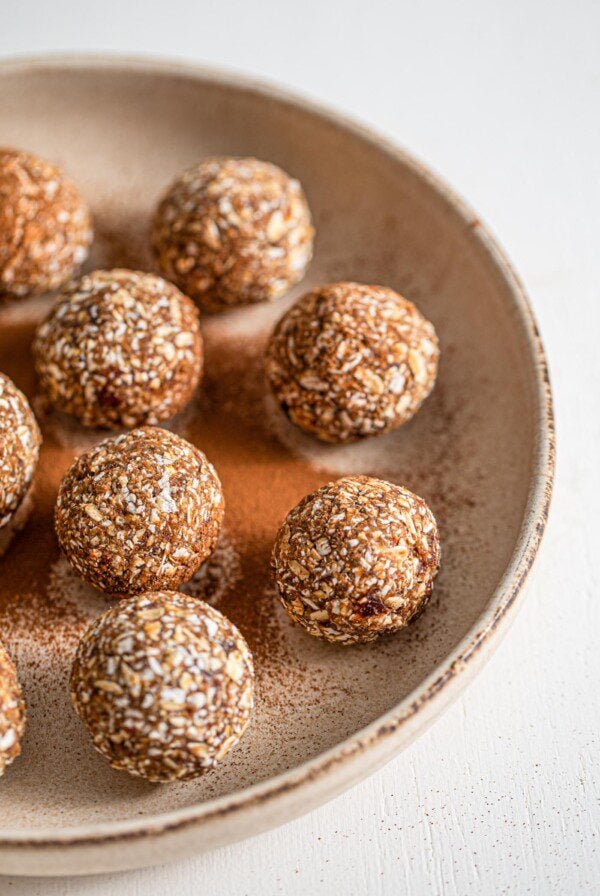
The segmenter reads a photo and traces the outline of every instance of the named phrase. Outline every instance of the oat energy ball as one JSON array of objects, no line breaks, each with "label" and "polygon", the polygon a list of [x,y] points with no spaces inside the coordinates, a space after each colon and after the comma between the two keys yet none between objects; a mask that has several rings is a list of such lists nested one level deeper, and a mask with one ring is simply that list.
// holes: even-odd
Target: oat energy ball
[{"label": "oat energy ball", "polygon": [[187,171],[173,183],[158,206],[153,225],[152,242],[160,270],[204,309],[215,312],[234,305],[247,304],[280,297],[302,278],[311,258],[314,234],[309,208],[300,184],[275,165],[250,158],[209,158]]},{"label": "oat energy ball", "polygon": [[30,507],[29,491],[37,465],[41,441],[41,434],[34,415],[24,394],[4,375],[0,373],[0,555],[4,552],[14,531],[26,522]]},{"label": "oat energy ball", "polygon": [[26,721],[26,712],[14,664],[2,644],[0,642],[0,778],[4,773],[6,769],[21,752],[20,742],[24,732]]},{"label": "oat energy ball", "polygon": [[159,428],[143,427],[121,436],[108,439],[82,454],[69,469],[60,486],[55,511],[55,526],[60,545],[74,569],[88,583],[111,595],[135,594],[163,588],[177,588],[189,579],[215,547],[224,512],[224,499],[217,474],[202,452],[181,437]]},{"label": "oat energy ball", "polygon": [[70,278],[86,258],[92,239],[92,228],[89,210],[77,188],[57,167],[33,154],[11,149],[0,148],[0,295],[23,297],[43,293],[57,288]]},{"label": "oat energy ball", "polygon": [[110,762],[113,767],[156,783],[197,777],[220,761],[241,737],[249,723],[253,705],[254,672],[251,653],[242,635],[224,615],[200,600],[176,592],[151,592],[122,601],[107,611],[92,626],[81,640],[71,674],[71,697],[76,710],[93,739],[94,745]]},{"label": "oat energy ball", "polygon": [[407,625],[426,606],[439,565],[440,548],[436,522],[425,501],[405,488],[366,475],[340,479],[308,495],[289,513],[277,536],[272,557],[273,572],[281,601],[288,615],[314,636],[342,644],[371,641],[381,635],[395,632]]},{"label": "oat energy ball", "polygon": [[403,424],[414,415],[433,388],[437,373],[439,350],[435,330],[414,305],[389,288],[342,282],[312,290],[297,301],[277,324],[267,347],[266,373],[275,397],[292,422],[325,442],[337,443],[350,441],[383,432]]},{"label": "oat energy ball", "polygon": [[85,427],[116,428],[158,423],[173,416],[185,407],[200,381],[203,363],[203,346],[197,309],[192,301],[171,284],[152,274],[117,269],[106,271],[96,271],[67,286],[44,322],[38,328],[33,348],[36,368],[43,391],[55,407],[74,416]]}]

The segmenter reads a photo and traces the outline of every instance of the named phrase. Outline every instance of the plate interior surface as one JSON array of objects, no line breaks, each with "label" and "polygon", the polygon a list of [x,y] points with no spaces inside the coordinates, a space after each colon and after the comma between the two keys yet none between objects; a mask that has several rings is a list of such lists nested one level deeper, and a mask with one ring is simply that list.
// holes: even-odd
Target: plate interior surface
[{"label": "plate interior surface", "polygon": [[[166,786],[147,784],[111,770],[93,748],[69,705],[66,676],[79,635],[105,605],[103,598],[78,582],[60,556],[52,528],[52,511],[58,482],[76,455],[99,438],[46,409],[38,396],[29,350],[34,327],[48,309],[49,298],[0,307],[0,367],[26,392],[38,413],[44,436],[34,514],[1,564],[0,633],[18,662],[30,718],[21,756],[0,783],[0,829],[12,832],[71,828],[152,816],[238,791],[296,767],[348,739],[417,690],[446,659],[487,610],[515,550],[531,486],[540,413],[530,335],[506,284],[470,222],[411,165],[355,132],[307,108],[239,85],[115,65],[10,69],[0,73],[0,144],[27,148],[61,164],[90,200],[97,239],[87,268],[119,266],[151,269],[147,235],[150,210],[175,174],[206,155],[251,155],[276,162],[303,182],[318,231],[315,257],[305,281],[281,302],[202,319],[206,346],[206,379],[193,406],[170,425],[204,450],[221,475],[227,501],[226,530],[215,556],[193,584],[196,593],[207,596],[243,630],[254,653],[258,679],[256,715],[246,737],[219,768],[196,782]],[[269,576],[269,554],[276,530],[288,510],[308,491],[349,471],[367,473],[402,483],[427,499],[439,522],[443,548],[442,568],[427,612],[401,634],[367,647],[340,648],[317,642],[290,625],[278,607]],[[293,429],[267,398],[260,360],[268,331],[297,295],[313,285],[340,279],[387,284],[417,303],[439,332],[442,351],[439,384],[414,421],[388,436],[342,448],[323,447]]]}]

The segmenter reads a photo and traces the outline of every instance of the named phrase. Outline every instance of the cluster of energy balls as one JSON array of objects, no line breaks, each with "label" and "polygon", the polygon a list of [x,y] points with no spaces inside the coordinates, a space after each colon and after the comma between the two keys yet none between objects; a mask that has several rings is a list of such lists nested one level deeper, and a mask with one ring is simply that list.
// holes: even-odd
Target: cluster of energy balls
[{"label": "cluster of energy balls", "polygon": [[[254,662],[244,637],[226,617],[203,601],[178,592],[216,548],[226,506],[218,474],[199,447],[158,426],[186,408],[202,380],[204,357],[199,311],[213,312],[281,297],[303,278],[312,257],[315,231],[302,185],[275,165],[250,158],[208,158],[186,171],[173,182],[157,205],[150,236],[158,271],[96,270],[77,276],[92,243],[92,217],[80,192],[58,167],[30,153],[0,148],[0,299],[19,300],[61,289],[35,335],[32,348],[39,386],[47,404],[87,428],[116,431],[76,458],[59,485],[54,524],[61,549],[78,576],[113,601],[80,641],[71,672],[71,699],[94,744],[112,766],[153,782],[192,779],[217,764],[238,741],[250,722],[254,696]],[[271,564],[281,603],[290,618],[313,636],[341,645],[363,643],[402,629],[425,608],[441,558],[436,521],[424,500],[403,487],[364,475],[335,480],[302,499],[289,513],[276,536]],[[387,287],[341,281],[310,290],[289,307],[272,332],[265,353],[266,379],[278,404],[293,424],[326,443],[347,443],[404,425],[418,410],[435,385],[440,350],[433,326],[412,303]],[[0,373],[0,554],[27,520],[42,437],[26,396]],[[0,774],[19,753],[26,715],[14,663],[0,643]]]}]

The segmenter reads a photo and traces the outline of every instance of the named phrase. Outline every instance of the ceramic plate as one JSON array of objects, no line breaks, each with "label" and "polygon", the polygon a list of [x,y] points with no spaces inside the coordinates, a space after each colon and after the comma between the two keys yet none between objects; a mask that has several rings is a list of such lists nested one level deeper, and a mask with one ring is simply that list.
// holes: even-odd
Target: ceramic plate
[{"label": "ceramic plate", "polygon": [[[543,352],[524,290],[491,236],[471,211],[420,164],[378,136],[311,103],[247,80],[182,65],[118,59],[60,58],[11,62],[0,65],[0,144],[27,148],[61,164],[89,199],[95,218],[96,240],[88,268],[116,266],[150,269],[147,230],[151,208],[174,175],[207,154],[250,155],[276,162],[304,183],[318,233],[314,260],[303,283],[282,301],[204,319],[206,379],[193,405],[170,425],[204,449],[221,474],[227,501],[226,531],[213,558],[191,585],[239,624],[254,651],[258,680],[256,714],[247,735],[217,770],[194,782],[154,786],[113,771],[91,745],[70,706],[65,680],[78,636],[105,605],[103,597],[79,583],[59,555],[50,520],[58,482],[75,455],[99,438],[47,410],[38,397],[29,352],[33,329],[48,308],[49,298],[0,307],[0,367],[28,393],[45,434],[33,516],[1,564],[0,632],[18,663],[30,716],[22,754],[0,782],[0,870],[5,873],[42,874],[91,873],[158,863],[239,839],[281,823],[320,804],[373,771],[409,743],[449,704],[490,654],[512,618],[544,528],[552,476],[552,410]],[[428,501],[440,524],[444,562],[427,612],[404,632],[372,646],[342,648],[317,642],[287,622],[274,597],[267,563],[275,532],[287,511],[308,491],[342,474],[361,471],[404,483]],[[312,286],[341,278],[390,285],[418,304],[440,335],[442,357],[438,386],[414,421],[384,437],[341,448],[322,446],[292,428],[267,396],[260,368],[264,341],[272,325],[298,294]]]}]

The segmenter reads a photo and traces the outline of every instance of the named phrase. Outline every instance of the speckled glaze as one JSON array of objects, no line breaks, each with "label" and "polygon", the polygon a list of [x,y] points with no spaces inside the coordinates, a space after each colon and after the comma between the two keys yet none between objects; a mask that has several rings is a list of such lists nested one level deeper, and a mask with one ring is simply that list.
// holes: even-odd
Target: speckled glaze
[{"label": "speckled glaze", "polygon": [[[65,621],[55,617],[52,600],[60,565],[49,523],[57,486],[69,458],[90,445],[90,437],[53,418],[42,418],[44,440],[35,513],[3,562],[0,612],[12,613],[6,646],[15,653],[30,719],[21,755],[0,782],[0,873],[31,875],[89,873],[150,865],[242,839],[308,811],[372,772],[418,736],[444,710],[487,659],[514,617],[546,523],[553,475],[553,424],[550,389],[542,346],[523,288],[492,237],[470,210],[420,164],[378,136],[315,105],[249,81],[178,64],[112,59],[58,59],[8,62],[0,66],[0,132],[10,144],[30,149],[63,165],[91,203],[98,236],[87,268],[115,266],[149,269],[152,261],[144,228],[166,183],[204,155],[250,155],[273,161],[302,182],[312,210],[317,234],[314,259],[303,282],[276,304],[232,311],[202,324],[206,346],[206,380],[196,417],[185,417],[179,430],[209,455],[219,468],[228,506],[227,530],[239,554],[240,578],[217,605],[244,633],[254,654],[257,678],[256,715],[244,739],[219,768],[193,783],[155,787],[115,773],[92,751],[61,687],[76,641],[55,635]],[[268,560],[275,533],[288,510],[309,491],[339,475],[365,473],[403,483],[426,500],[439,522],[444,558],[431,603],[415,623],[378,645],[338,648],[311,638],[285,620],[268,579]],[[395,432],[355,445],[328,447],[298,432],[251,382],[262,368],[262,351],[274,322],[297,296],[314,286],[342,279],[385,284],[415,302],[436,328],[442,349],[437,386],[417,417]],[[37,396],[34,373],[16,366],[15,344],[26,353],[35,326],[47,310],[46,300],[35,300],[18,310],[0,308],[0,366],[32,400]],[[40,608],[34,625],[17,614],[26,592],[10,585],[21,568]],[[94,617],[106,606],[93,594],[76,590],[78,606]],[[245,598],[266,609],[261,633],[243,609]],[[250,539],[244,526],[254,513],[267,523]],[[264,493],[246,490],[248,481],[263,484]]]}]

